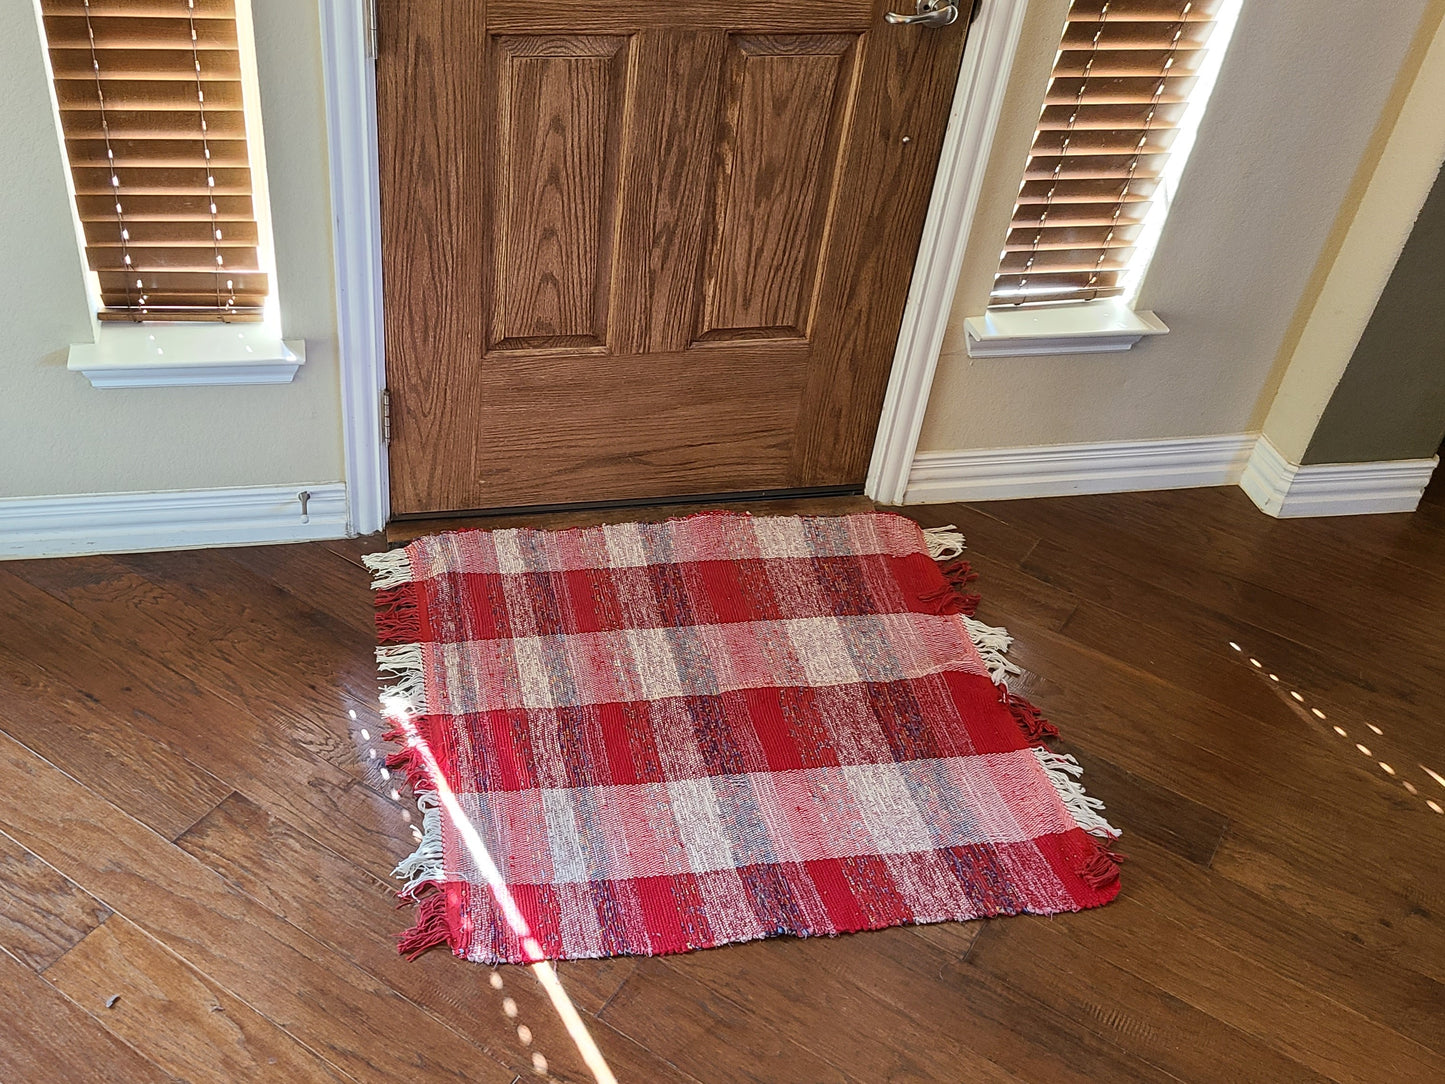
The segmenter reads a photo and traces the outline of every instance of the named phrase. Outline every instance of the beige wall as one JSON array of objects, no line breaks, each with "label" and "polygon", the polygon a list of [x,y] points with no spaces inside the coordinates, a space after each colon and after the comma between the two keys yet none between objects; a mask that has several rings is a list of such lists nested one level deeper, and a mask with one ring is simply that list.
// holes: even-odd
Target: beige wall
[{"label": "beige wall", "polygon": [[1260,430],[1280,377],[1282,344],[1372,138],[1430,0],[1394,0],[1386,5],[1354,0],[1247,0],[1208,113],[1140,299],[1141,307],[1156,310],[1173,330],[1122,354],[970,360],[963,349],[962,320],[983,310],[1069,0],[1032,0],[992,156],[921,438],[921,451],[1226,434]]},{"label": "beige wall", "polygon": [[[1325,412],[1364,333],[1445,156],[1445,0],[1432,0],[1375,138],[1374,154],[1368,155],[1334,232],[1329,259],[1318,268],[1282,354],[1275,393],[1262,428],[1265,436],[1289,462],[1302,462]],[[1382,318],[1392,317],[1388,307]]]},{"label": "beige wall", "polygon": [[0,497],[337,481],[343,476],[325,125],[317,5],[289,0],[253,0],[284,335],[307,342],[307,361],[290,386],[97,390],[65,367],[68,345],[91,340],[90,319],[36,27],[27,1],[7,6],[6,27],[0,42],[0,251]]}]

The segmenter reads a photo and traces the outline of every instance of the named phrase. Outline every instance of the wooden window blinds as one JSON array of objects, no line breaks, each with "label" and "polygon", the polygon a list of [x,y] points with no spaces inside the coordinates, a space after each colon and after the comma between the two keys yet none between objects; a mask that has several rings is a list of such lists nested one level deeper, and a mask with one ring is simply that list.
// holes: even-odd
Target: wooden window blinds
[{"label": "wooden window blinds", "polygon": [[258,229],[253,205],[234,0],[41,0],[43,21],[88,264],[98,274],[104,320],[260,320],[268,282],[258,263]]},{"label": "wooden window blinds", "polygon": [[1194,85],[1221,0],[1075,0],[1071,5],[989,303],[994,306],[1097,299],[1122,294],[1122,281]]}]

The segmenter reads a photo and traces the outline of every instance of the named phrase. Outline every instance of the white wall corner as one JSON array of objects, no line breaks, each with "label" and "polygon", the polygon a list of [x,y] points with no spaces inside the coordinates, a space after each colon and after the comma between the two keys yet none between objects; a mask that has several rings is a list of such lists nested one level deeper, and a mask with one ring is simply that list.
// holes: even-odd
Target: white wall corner
[{"label": "white wall corner", "polygon": [[[54,557],[294,542],[347,537],[346,485],[338,483],[242,487],[158,492],[94,494],[0,499],[0,559]],[[307,493],[304,516],[300,494]]]},{"label": "white wall corner", "polygon": [[1411,512],[1416,509],[1438,463],[1438,458],[1347,464],[1300,465],[1289,462],[1266,436],[1259,436],[1239,483],[1261,511],[1278,518],[1310,517]]},{"label": "white wall corner", "polygon": [[968,36],[900,330],[865,485],[865,494],[887,505],[903,501],[967,245],[1027,7],[1027,0],[991,0],[984,4]]},{"label": "white wall corner", "polygon": [[1239,481],[1256,441],[1251,434],[1231,434],[1218,436],[918,453],[909,474],[904,503],[941,503],[1230,485]]}]

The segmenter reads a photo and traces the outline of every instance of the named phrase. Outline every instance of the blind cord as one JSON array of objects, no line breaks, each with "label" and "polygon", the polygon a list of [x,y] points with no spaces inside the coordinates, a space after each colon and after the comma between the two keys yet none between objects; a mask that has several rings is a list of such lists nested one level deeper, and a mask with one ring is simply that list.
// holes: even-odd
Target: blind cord
[{"label": "blind cord", "polygon": [[188,25],[194,66],[203,158],[207,179],[207,196],[209,209],[211,237],[215,262],[214,281],[217,309],[228,313],[234,305],[234,279],[226,280],[226,290],[231,295],[227,301],[222,301],[221,275],[225,273],[224,260],[220,244],[222,232],[219,226],[215,191],[216,183],[213,171],[209,144],[202,73],[194,11],[196,0],[186,0]]},{"label": "blind cord", "polygon": [[[90,0],[84,0],[84,16],[99,108],[99,118],[106,151],[107,166],[109,174],[121,249],[127,308],[135,308],[131,287],[130,272],[134,270],[129,249],[129,231],[125,221],[120,189],[120,181],[116,171],[114,151],[112,147],[99,59],[91,16]],[[135,279],[136,290],[143,290],[143,280]],[[146,298],[142,292],[139,301],[143,305]]]}]

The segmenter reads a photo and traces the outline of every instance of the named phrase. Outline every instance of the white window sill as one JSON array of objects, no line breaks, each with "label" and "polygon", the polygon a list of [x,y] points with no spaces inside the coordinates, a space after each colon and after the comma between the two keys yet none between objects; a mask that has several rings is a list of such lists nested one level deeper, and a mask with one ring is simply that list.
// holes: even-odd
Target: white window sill
[{"label": "white window sill", "polygon": [[1116,352],[1128,350],[1144,337],[1168,333],[1168,328],[1153,312],[1136,312],[1117,300],[1108,299],[1083,303],[1029,308],[1004,308],[988,310],[984,316],[965,319],[966,350],[970,358]]},{"label": "white window sill", "polygon": [[84,374],[95,388],[116,388],[274,384],[291,382],[305,359],[304,340],[283,340],[264,324],[208,324],[100,324],[95,342],[71,345],[67,368]]}]

